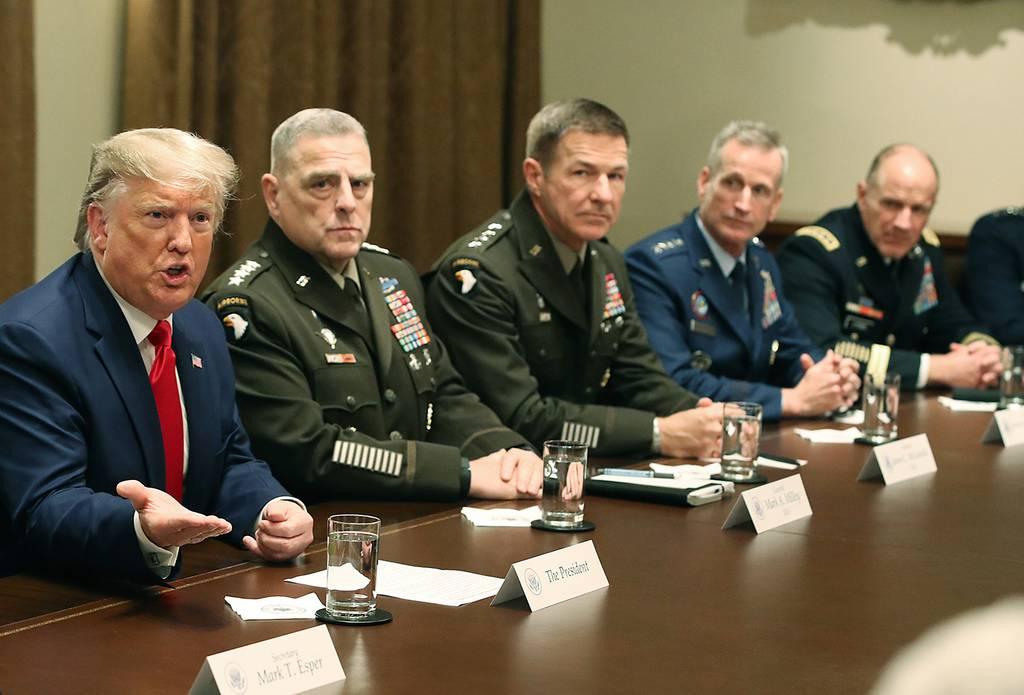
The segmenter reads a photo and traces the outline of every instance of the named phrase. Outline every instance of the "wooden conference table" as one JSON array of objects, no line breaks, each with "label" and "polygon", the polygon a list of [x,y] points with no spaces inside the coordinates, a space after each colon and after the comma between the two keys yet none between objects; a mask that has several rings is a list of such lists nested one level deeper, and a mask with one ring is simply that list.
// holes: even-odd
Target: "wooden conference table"
[{"label": "wooden conference table", "polygon": [[[503,576],[513,562],[592,538],[611,586],[531,615],[522,602],[491,608],[486,600],[454,609],[382,597],[379,604],[396,615],[392,624],[358,628],[334,626],[328,628],[348,677],[340,693],[500,692],[653,692],[866,693],[891,655],[935,622],[1024,589],[1024,450],[977,443],[992,415],[948,412],[933,397],[905,395],[899,423],[902,436],[927,431],[939,472],[892,486],[854,480],[870,450],[862,446],[809,444],[792,433],[793,423],[765,428],[762,451],[811,459],[801,471],[814,516],[756,536],[751,526],[720,530],[735,500],[691,509],[589,497],[586,516],[598,526],[592,534],[562,535],[525,529],[475,528],[459,515],[459,505],[426,503],[337,503],[315,507],[318,539],[325,536],[325,516],[341,511],[375,511],[385,518],[380,557],[392,561]],[[31,576],[0,578],[0,690],[4,693],[187,692],[205,656],[313,626],[311,621],[241,622],[224,603],[224,596],[302,595],[310,589],[282,581],[325,566],[324,542],[312,545],[301,567],[270,567],[244,561],[246,555],[211,541],[187,550],[190,576],[174,581],[175,588],[115,594]],[[769,470],[772,479],[792,473]]]}]

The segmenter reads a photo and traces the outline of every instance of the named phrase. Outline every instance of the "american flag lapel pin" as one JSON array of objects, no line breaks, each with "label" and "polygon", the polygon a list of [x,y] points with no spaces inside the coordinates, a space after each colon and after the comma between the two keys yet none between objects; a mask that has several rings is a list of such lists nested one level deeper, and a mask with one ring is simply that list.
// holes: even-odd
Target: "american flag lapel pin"
[{"label": "american flag lapel pin", "polygon": [[202,359],[198,356],[194,354],[191,354],[191,362],[193,368],[202,369],[203,365],[202,363]]}]

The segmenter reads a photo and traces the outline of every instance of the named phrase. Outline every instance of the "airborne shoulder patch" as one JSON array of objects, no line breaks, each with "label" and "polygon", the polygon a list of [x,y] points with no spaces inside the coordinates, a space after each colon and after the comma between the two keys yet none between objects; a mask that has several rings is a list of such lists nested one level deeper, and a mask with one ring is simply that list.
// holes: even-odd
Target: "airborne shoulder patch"
[{"label": "airborne shoulder patch", "polygon": [[836,236],[830,231],[820,226],[808,226],[798,229],[795,233],[796,236],[808,236],[813,238],[819,242],[828,252],[833,252],[840,248],[840,243]]}]

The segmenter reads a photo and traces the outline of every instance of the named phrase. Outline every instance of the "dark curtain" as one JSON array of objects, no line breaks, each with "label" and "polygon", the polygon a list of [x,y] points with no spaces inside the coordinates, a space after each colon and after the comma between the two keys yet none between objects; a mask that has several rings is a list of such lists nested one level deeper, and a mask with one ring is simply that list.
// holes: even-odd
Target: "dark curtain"
[{"label": "dark curtain", "polygon": [[32,0],[0,0],[0,43],[4,48],[4,58],[0,63],[0,93],[4,102],[0,110],[0,149],[5,155],[5,164],[0,169],[0,190],[4,191],[8,204],[0,206],[0,243],[5,251],[0,256],[0,302],[31,284],[34,280],[35,218],[35,109]]},{"label": "dark curtain", "polygon": [[368,130],[376,179],[371,242],[387,247],[424,271],[451,241],[509,202],[520,186],[526,124],[539,105],[539,0],[247,0],[191,1],[128,0],[127,10],[123,127],[171,126],[190,130],[227,148],[236,158],[243,174],[238,201],[229,211],[225,226],[231,236],[219,240],[207,279],[217,276],[260,232],[266,219],[258,179],[269,167],[269,138],[278,123],[299,109],[320,105],[340,109],[358,118]]}]

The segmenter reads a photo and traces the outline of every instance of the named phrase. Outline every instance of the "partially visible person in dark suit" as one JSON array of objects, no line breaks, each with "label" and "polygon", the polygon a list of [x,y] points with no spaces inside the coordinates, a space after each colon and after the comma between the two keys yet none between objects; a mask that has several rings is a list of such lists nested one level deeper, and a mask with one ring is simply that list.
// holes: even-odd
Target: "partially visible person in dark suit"
[{"label": "partially visible person in dark suit", "polygon": [[966,269],[966,291],[968,306],[976,317],[990,328],[993,336],[1004,344],[1024,345],[1024,207],[1009,207],[984,215],[976,221],[969,235]]},{"label": "partially visible person in dark suit", "polygon": [[707,163],[696,178],[700,205],[680,223],[659,231],[627,249],[626,259],[639,313],[652,344],[667,372],[687,389],[724,401],[751,401],[761,403],[765,420],[777,420],[783,416],[814,416],[836,410],[855,401],[859,387],[856,363],[813,345],[801,329],[783,291],[780,273],[774,258],[756,237],[775,216],[782,198],[788,153],[777,132],[758,122],[735,121],[725,126],[713,140]]},{"label": "partially visible person in dark suit", "polygon": [[936,199],[939,183],[938,170],[928,154],[913,145],[899,144],[886,147],[875,156],[864,179],[857,184],[857,200],[851,207],[832,210],[813,225],[799,229],[782,245],[777,256],[787,295],[806,334],[816,343],[866,364],[872,343],[892,347],[889,369],[900,374],[903,388],[912,389],[932,385],[974,388],[994,386],[1001,371],[998,344],[967,311],[947,279],[937,234],[926,226]]},{"label": "partially visible person in dark suit", "polygon": [[195,136],[172,129],[146,129],[121,133],[95,147],[75,238],[81,250],[50,275],[0,306],[0,443],[0,561],[6,571],[37,567],[147,582],[171,576],[180,565],[179,547],[219,535],[267,560],[290,560],[312,541],[312,520],[300,501],[290,497],[262,461],[254,459],[235,407],[233,374],[220,321],[192,297],[207,268],[213,239],[238,176],[233,159],[222,149]]}]

